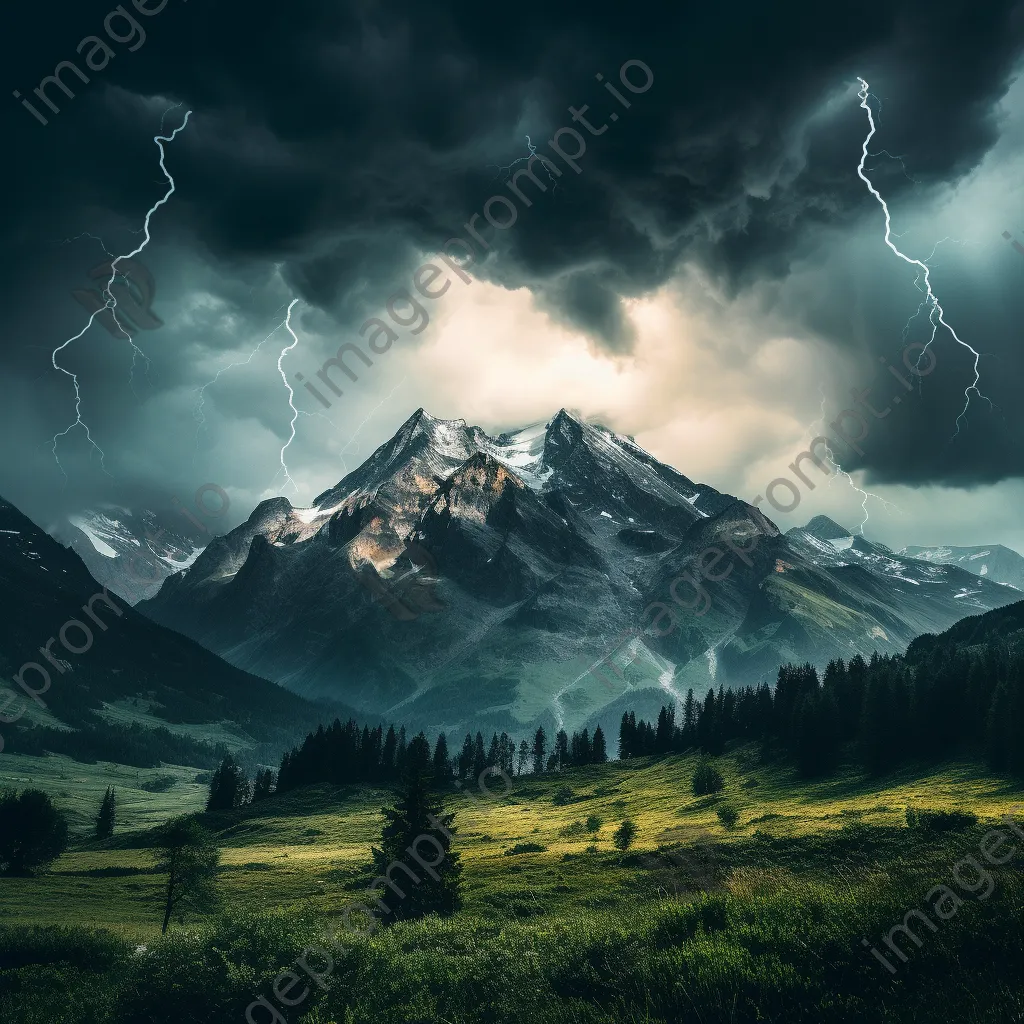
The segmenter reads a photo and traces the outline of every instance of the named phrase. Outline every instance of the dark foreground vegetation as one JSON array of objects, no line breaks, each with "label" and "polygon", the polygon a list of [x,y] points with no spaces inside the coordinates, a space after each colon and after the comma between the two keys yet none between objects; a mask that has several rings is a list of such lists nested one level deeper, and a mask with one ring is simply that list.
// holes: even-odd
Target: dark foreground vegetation
[{"label": "dark foreground vegetation", "polygon": [[[108,931],[54,927],[0,930],[0,1019],[21,1024],[218,1024],[246,1020],[246,1012],[262,995],[270,998],[251,1011],[254,1022],[286,1019],[304,1024],[450,1021],[507,1024],[543,1022],[743,1024],[747,1022],[1010,1021],[1019,1019],[1024,997],[1020,951],[1024,937],[1019,909],[1024,888],[1013,866],[994,872],[994,894],[986,901],[970,900],[934,933],[921,927],[921,948],[900,936],[909,958],[892,975],[865,953],[861,940],[883,934],[923,900],[928,888],[981,839],[970,829],[939,837],[919,830],[854,826],[826,838],[772,839],[761,836],[718,852],[717,874],[732,881],[706,890],[663,894],[670,874],[681,891],[693,884],[684,867],[673,870],[670,859],[608,852],[591,857],[619,904],[606,910],[551,911],[524,920],[497,886],[487,913],[469,909],[456,916],[400,923],[367,939],[352,937],[317,915],[294,910],[266,915],[233,912],[200,929],[179,930],[145,948]],[[273,1016],[272,980],[298,961],[309,943],[330,943],[332,970],[323,957],[305,957],[325,988],[302,970],[292,995],[309,992],[299,1008]]]}]

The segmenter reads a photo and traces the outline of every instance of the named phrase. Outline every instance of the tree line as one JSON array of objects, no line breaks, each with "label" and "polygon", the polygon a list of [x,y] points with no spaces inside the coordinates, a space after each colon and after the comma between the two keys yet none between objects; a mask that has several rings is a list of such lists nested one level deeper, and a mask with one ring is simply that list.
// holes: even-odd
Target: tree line
[{"label": "tree line", "polygon": [[344,723],[337,719],[328,727],[321,726],[301,743],[283,756],[278,773],[262,768],[251,783],[233,757],[226,757],[212,779],[210,810],[226,809],[264,798],[272,791],[283,792],[322,782],[338,785],[363,782],[385,785],[405,777],[413,768],[429,769],[434,786],[442,787],[479,778],[484,769],[498,768],[510,777],[530,771],[538,773],[608,761],[606,738],[599,725],[591,736],[588,729],[570,735],[559,729],[550,753],[544,728],[538,728],[530,744],[525,738],[518,742],[508,734],[494,732],[488,744],[482,732],[467,733],[458,754],[450,750],[446,734],[440,732],[432,746],[422,731],[410,741],[405,727],[361,726],[352,718]]},{"label": "tree line", "polygon": [[848,661],[830,660],[821,678],[811,664],[781,666],[774,689],[767,684],[738,689],[710,688],[702,701],[688,691],[678,723],[674,706],[662,707],[656,723],[637,720],[633,711],[623,714],[619,735],[620,758],[665,754],[697,748],[710,755],[720,754],[730,740],[759,741],[792,757],[803,777],[822,776],[835,770],[843,757],[856,759],[870,774],[882,774],[910,760],[941,760],[957,754],[984,755],[994,769],[1024,775],[1024,653],[1002,644],[969,647],[936,644],[911,648],[907,655],[873,655],[869,661],[858,655]]}]

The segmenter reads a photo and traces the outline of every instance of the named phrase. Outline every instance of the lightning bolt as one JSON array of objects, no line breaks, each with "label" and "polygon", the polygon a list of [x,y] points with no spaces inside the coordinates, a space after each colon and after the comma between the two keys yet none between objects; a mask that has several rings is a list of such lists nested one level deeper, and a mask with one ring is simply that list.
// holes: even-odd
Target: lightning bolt
[{"label": "lightning bolt", "polygon": [[[869,521],[870,515],[867,502],[872,498],[881,503],[887,513],[891,508],[900,514],[906,514],[898,506],[877,494],[866,490],[858,485],[848,471],[844,470],[827,443],[824,447],[827,459],[834,476],[830,478],[828,485],[830,489],[835,475],[843,477],[849,485],[861,498],[862,519],[858,526],[858,532],[864,537],[864,528]],[[821,432],[815,432],[812,425],[811,435],[812,439],[816,436],[825,437],[824,429],[826,422],[825,406],[827,400],[823,389],[819,384],[819,393],[821,398],[820,415]]]},{"label": "lightning bolt", "polygon": [[295,426],[299,413],[294,404],[294,392],[283,369],[282,363],[285,355],[298,345],[299,340],[291,326],[291,318],[292,310],[299,300],[294,298],[288,306],[285,320],[283,325],[294,340],[280,351],[277,362],[277,369],[289,394],[289,406],[292,412],[290,423],[290,436],[280,451],[280,460],[286,483],[291,483],[298,494],[298,488],[291,476],[285,460],[285,452],[296,436]]},{"label": "lightning bolt", "polygon": [[265,338],[258,343],[246,359],[232,362],[219,369],[214,376],[197,390],[198,398],[192,414],[197,421],[196,436],[197,451],[201,432],[206,424],[204,408],[206,389],[216,384],[222,374],[233,368],[249,365],[253,359],[259,352],[264,344],[278,332],[284,324],[277,325]]},{"label": "lightning bolt", "polygon": [[932,288],[929,263],[907,256],[892,242],[891,217],[887,204],[865,172],[865,165],[869,155],[868,147],[877,130],[874,115],[868,100],[870,95],[868,82],[858,76],[860,105],[867,113],[869,130],[862,144],[862,155],[857,170],[858,175],[881,206],[885,217],[885,244],[895,255],[908,264],[918,268],[919,274],[916,283],[923,282],[927,294],[922,305],[928,309],[928,319],[932,326],[931,336],[921,353],[922,357],[934,341],[940,326],[946,329],[957,343],[971,353],[973,361],[974,380],[964,391],[965,404],[956,421],[955,437],[959,435],[961,422],[965,417],[970,404],[972,392],[989,404],[992,409],[995,405],[979,390],[980,372],[979,367],[980,353],[960,338],[951,325],[946,321],[944,311]]},{"label": "lightning bolt", "polygon": [[[528,154],[520,157],[513,161],[508,165],[501,166],[497,165],[487,165],[496,169],[495,179],[503,176],[505,182],[511,177],[512,168],[521,163],[527,162],[533,157],[537,156],[536,145],[532,143],[530,135],[525,135]],[[552,193],[558,188],[558,183],[552,175],[545,156],[541,155],[538,157],[548,177],[553,186]]]},{"label": "lightning bolt", "polygon": [[90,429],[82,417],[81,410],[82,395],[77,374],[71,372],[57,362],[57,355],[85,334],[103,309],[110,309],[114,321],[128,340],[133,352],[129,382],[133,387],[136,358],[141,355],[148,367],[149,361],[117,318],[116,311],[117,299],[110,290],[118,276],[117,265],[120,261],[133,258],[142,252],[151,239],[149,227],[151,219],[156,210],[166,203],[175,190],[176,185],[166,166],[164,144],[172,141],[185,127],[192,112],[188,110],[181,125],[168,136],[156,135],[154,141],[160,153],[159,164],[170,186],[164,196],[147,212],[143,227],[145,240],[132,252],[114,258],[111,263],[111,275],[102,293],[105,298],[105,304],[92,313],[82,330],[55,348],[51,355],[51,362],[54,368],[72,379],[74,389],[76,418],[65,430],[54,435],[51,451],[66,483],[68,478],[57,452],[59,439],[66,436],[77,427],[82,427],[91,447],[99,452],[101,469],[110,477],[105,465],[105,454],[92,437]]}]

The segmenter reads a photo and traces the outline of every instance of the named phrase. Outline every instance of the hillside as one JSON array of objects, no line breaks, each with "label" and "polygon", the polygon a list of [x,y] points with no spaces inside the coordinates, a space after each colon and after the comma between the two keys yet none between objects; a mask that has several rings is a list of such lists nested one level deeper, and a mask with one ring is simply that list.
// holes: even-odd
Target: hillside
[{"label": "hillside", "polygon": [[[103,845],[88,843],[64,855],[47,878],[5,880],[0,890],[0,1015],[17,1005],[20,1024],[48,1022],[65,983],[80,994],[62,1019],[68,1024],[161,1022],[182,1017],[199,1024],[244,1018],[245,1009],[309,943],[339,932],[335,973],[326,994],[314,989],[304,1023],[451,1020],[510,1023],[524,1019],[649,1022],[860,1021],[885,1020],[1006,1021],[1019,994],[1020,882],[1014,866],[992,869],[996,894],[985,905],[970,899],[955,922],[946,923],[893,979],[861,946],[862,935],[878,939],[939,881],[952,883],[949,868],[1024,794],[1024,790],[965,762],[870,781],[851,771],[819,784],[801,782],[787,769],[741,747],[720,760],[727,788],[719,798],[694,798],[688,789],[695,758],[638,759],[551,776],[517,778],[508,797],[492,803],[453,798],[465,879],[465,906],[453,919],[400,924],[368,940],[343,937],[340,914],[370,880],[365,869],[389,794],[381,790],[312,788],[237,812],[207,818],[224,850],[220,881],[228,916],[197,928],[196,918],[161,941],[158,934],[161,881],[148,833],[121,834]],[[906,828],[906,807],[953,807],[978,813],[981,823],[965,832],[931,835]],[[635,846],[625,856],[612,848],[610,835],[626,815],[639,826]],[[728,802],[740,811],[736,828],[724,828],[715,810]],[[21,931],[58,922],[111,931]],[[173,980],[184,970],[204,982],[183,988]],[[535,852],[509,853],[526,842]]]},{"label": "hillside", "polygon": [[[5,752],[67,749],[84,758],[124,759],[137,764],[141,749],[156,742],[154,731],[164,729],[182,740],[174,748],[178,755],[209,763],[211,743],[276,758],[285,746],[341,709],[311,703],[262,678],[233,667],[188,638],[156,624],[103,591],[74,552],[54,540],[9,503],[0,499],[0,615],[5,626],[0,633],[0,677],[4,682],[0,706],[15,721],[2,727]],[[41,707],[13,682],[14,675],[29,661],[40,667],[25,671],[24,680],[46,706]],[[58,640],[62,628],[73,619],[80,624],[65,629],[66,647]],[[48,646],[56,665],[39,649]],[[161,759],[178,761],[169,750]]]}]

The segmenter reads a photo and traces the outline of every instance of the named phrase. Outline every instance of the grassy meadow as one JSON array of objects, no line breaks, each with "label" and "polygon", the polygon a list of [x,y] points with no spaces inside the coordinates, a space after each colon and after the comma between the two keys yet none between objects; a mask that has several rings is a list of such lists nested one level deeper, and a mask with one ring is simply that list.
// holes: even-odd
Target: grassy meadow
[{"label": "grassy meadow", "polygon": [[[811,784],[747,746],[718,759],[726,784],[723,794],[695,799],[689,789],[696,758],[639,759],[514,780],[510,794],[498,799],[452,797],[464,882],[464,907],[453,917],[395,925],[367,938],[341,933],[341,911],[370,881],[366,868],[390,794],[380,789],[313,787],[206,819],[222,850],[221,908],[204,919],[190,916],[159,938],[161,884],[148,829],[166,816],[200,808],[205,792],[193,769],[133,769],[11,756],[0,763],[0,786],[33,781],[68,811],[77,834],[71,848],[43,876],[0,880],[0,1020],[54,1023],[245,1020],[245,1009],[312,939],[339,935],[333,984],[284,1016],[308,1024],[378,1021],[781,1021],[802,1020],[997,1021],[1024,1019],[1020,965],[1023,850],[1003,868],[992,868],[996,888],[988,901],[970,900],[891,976],[860,945],[863,936],[875,943],[937,884],[951,885],[952,864],[977,851],[981,834],[1024,797],[1024,789],[963,762],[871,780],[854,771]],[[957,832],[929,833],[906,827],[907,807],[972,810],[979,825]],[[89,840],[87,826],[107,785],[119,788],[119,828],[112,841]],[[611,835],[627,816],[639,827],[634,846],[624,854],[614,848]],[[724,827],[716,811],[726,803],[739,811],[735,828]],[[68,984],[87,996],[67,1004],[58,997]],[[162,793],[140,788],[161,778]]]}]

